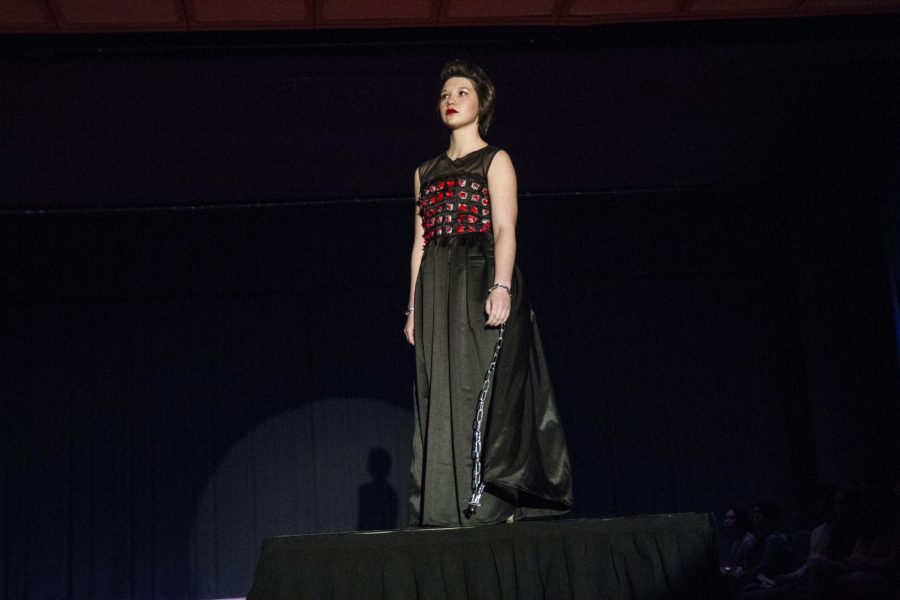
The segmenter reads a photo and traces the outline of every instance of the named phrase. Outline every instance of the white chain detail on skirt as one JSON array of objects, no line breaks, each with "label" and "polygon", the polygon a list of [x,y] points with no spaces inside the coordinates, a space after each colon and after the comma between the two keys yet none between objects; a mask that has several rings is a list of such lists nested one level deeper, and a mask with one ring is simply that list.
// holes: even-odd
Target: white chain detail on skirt
[{"label": "white chain detail on skirt", "polygon": [[473,425],[473,435],[472,456],[473,462],[472,491],[468,506],[464,514],[469,518],[476,513],[477,509],[481,504],[481,499],[485,484],[482,480],[482,428],[484,417],[484,410],[486,398],[492,384],[495,369],[502,345],[505,328],[505,323],[499,327],[499,335],[494,350],[493,357],[485,375],[483,385],[479,396],[476,415]]}]

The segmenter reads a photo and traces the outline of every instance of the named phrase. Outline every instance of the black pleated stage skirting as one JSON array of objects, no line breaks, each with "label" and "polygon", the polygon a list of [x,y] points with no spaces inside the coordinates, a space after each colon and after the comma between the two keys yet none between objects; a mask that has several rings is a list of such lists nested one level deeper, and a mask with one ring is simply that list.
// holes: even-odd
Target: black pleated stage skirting
[{"label": "black pleated stage skirting", "polygon": [[712,597],[717,566],[713,531],[708,513],[594,520],[542,521],[460,528],[290,536],[265,539],[248,600],[345,599],[500,600],[537,599],[560,600],[662,600],[666,599],[701,600]]}]

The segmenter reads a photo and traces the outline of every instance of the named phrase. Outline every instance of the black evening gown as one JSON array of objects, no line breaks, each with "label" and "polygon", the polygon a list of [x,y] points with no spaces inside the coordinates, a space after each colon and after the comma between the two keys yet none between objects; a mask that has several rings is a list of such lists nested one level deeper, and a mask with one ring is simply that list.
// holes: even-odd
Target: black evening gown
[{"label": "black evening gown", "polygon": [[572,506],[571,468],[535,317],[527,301],[527,289],[517,267],[512,282],[512,311],[504,329],[502,345],[485,404],[482,425],[481,472],[485,488],[474,514],[468,509],[473,487],[473,430],[480,393],[498,340],[499,328],[487,328],[484,306],[495,273],[487,172],[498,149],[490,145],[453,161],[443,153],[419,166],[420,193],[417,199],[425,233],[425,248],[415,290],[415,348],[417,369],[409,518],[410,526],[465,526],[501,522],[514,513],[517,519],[564,515]]}]

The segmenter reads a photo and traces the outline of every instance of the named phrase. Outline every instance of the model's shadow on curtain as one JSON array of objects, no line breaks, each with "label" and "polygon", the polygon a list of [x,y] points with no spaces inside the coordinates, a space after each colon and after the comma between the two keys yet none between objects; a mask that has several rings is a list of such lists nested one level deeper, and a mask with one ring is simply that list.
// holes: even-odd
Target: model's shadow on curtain
[{"label": "model's shadow on curtain", "polygon": [[192,555],[192,578],[195,597],[206,598],[240,594],[247,591],[262,538],[273,536],[310,533],[395,528],[398,522],[406,522],[406,504],[399,502],[397,490],[408,489],[408,468],[391,469],[392,455],[399,465],[409,465],[412,417],[408,410],[371,399],[336,398],[315,401],[266,419],[231,447],[209,479],[197,503],[191,535]]}]

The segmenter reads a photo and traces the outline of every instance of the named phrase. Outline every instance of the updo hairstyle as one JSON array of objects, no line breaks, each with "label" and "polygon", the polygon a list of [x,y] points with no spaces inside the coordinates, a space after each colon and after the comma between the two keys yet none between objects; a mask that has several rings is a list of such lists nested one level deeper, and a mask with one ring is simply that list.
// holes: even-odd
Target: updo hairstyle
[{"label": "updo hairstyle", "polygon": [[481,68],[458,59],[454,59],[446,63],[441,71],[440,80],[442,85],[455,76],[469,79],[473,84],[479,101],[478,120],[479,133],[482,137],[486,136],[492,119],[495,103],[495,89],[493,84]]}]

